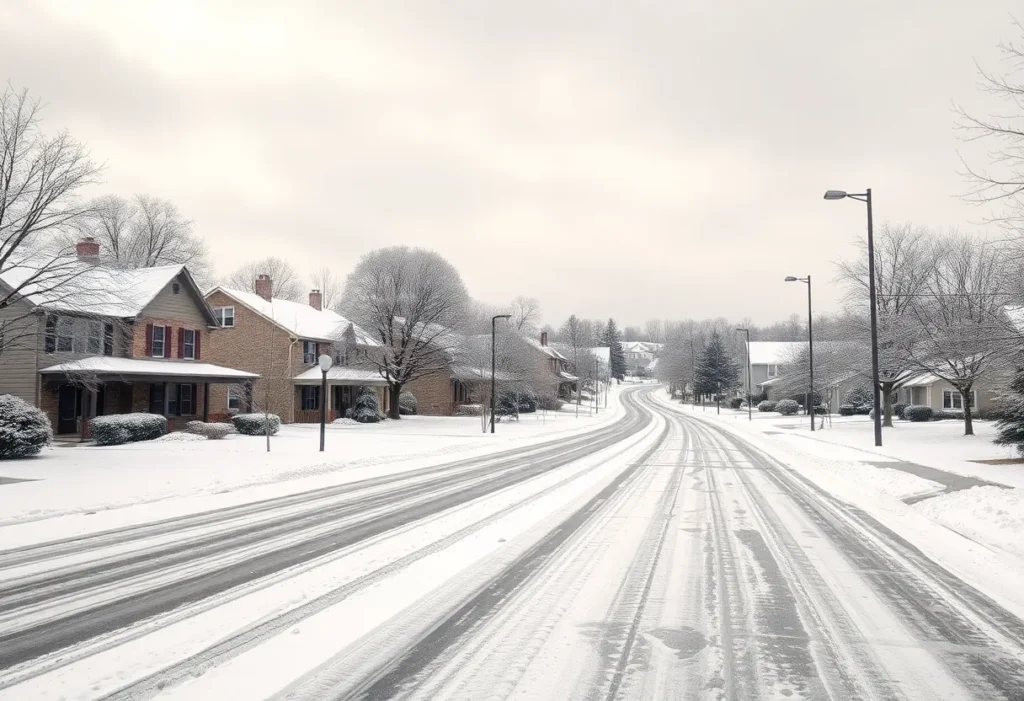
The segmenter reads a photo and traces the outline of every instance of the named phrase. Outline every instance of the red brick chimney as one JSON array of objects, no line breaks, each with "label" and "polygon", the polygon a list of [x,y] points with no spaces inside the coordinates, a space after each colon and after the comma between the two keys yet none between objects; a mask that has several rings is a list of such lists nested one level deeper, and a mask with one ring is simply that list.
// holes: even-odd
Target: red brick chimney
[{"label": "red brick chimney", "polygon": [[99,257],[100,249],[100,244],[92,237],[86,237],[76,242],[76,253],[78,258],[91,262],[97,262]]},{"label": "red brick chimney", "polygon": [[546,331],[541,333],[540,342],[542,346],[547,346],[548,344],[548,334]]},{"label": "red brick chimney", "polygon": [[269,302],[272,301],[272,297],[273,287],[272,280],[269,275],[263,274],[257,276],[255,286],[256,294]]},{"label": "red brick chimney", "polygon": [[318,289],[312,289],[309,294],[309,305],[313,308],[319,311],[322,310],[322,292]]}]

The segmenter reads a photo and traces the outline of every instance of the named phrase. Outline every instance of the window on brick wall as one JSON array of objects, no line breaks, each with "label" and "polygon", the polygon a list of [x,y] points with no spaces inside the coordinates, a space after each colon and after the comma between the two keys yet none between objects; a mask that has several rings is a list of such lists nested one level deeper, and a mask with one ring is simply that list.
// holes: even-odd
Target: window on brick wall
[{"label": "window on brick wall", "polygon": [[309,386],[305,385],[301,387],[301,410],[315,410],[319,409],[319,396],[320,386]]},{"label": "window on brick wall", "polygon": [[234,310],[234,306],[228,306],[224,307],[217,307],[213,308],[214,315],[220,325],[224,327],[233,327],[235,318]]},{"label": "window on brick wall", "polygon": [[317,344],[313,341],[302,341],[303,359],[303,363],[307,365],[313,365],[317,363],[317,357],[316,348]]},{"label": "window on brick wall", "polygon": [[165,357],[166,335],[166,328],[163,326],[152,326],[152,357]]},{"label": "window on brick wall", "polygon": [[227,393],[227,407],[229,412],[236,413],[241,411],[245,394],[244,386],[239,385],[229,385]]},{"label": "window on brick wall", "polygon": [[191,360],[195,359],[195,330],[189,329],[183,329],[182,359],[186,359]]}]

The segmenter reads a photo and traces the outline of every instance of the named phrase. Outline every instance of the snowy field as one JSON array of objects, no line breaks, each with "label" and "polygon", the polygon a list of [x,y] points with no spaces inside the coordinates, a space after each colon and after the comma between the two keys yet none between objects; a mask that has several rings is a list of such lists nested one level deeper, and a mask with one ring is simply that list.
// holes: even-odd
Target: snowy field
[{"label": "snowy field", "polygon": [[[608,407],[595,415],[584,404],[577,418],[575,405],[565,405],[561,411],[524,414],[519,421],[500,421],[494,435],[482,432],[480,417],[438,417],[412,416],[376,424],[339,424],[327,426],[324,454],[319,452],[319,425],[304,424],[282,425],[280,432],[272,438],[269,454],[263,437],[235,435],[216,441],[161,440],[106,447],[87,445],[50,447],[38,457],[0,463],[0,478],[28,481],[0,484],[0,526],[20,523],[46,537],[64,537],[78,533],[171,517],[408,470],[527,445],[596,428],[622,416],[616,388],[612,389]],[[3,530],[8,542],[23,542],[12,528]],[[59,522],[30,523],[63,515]]]}]

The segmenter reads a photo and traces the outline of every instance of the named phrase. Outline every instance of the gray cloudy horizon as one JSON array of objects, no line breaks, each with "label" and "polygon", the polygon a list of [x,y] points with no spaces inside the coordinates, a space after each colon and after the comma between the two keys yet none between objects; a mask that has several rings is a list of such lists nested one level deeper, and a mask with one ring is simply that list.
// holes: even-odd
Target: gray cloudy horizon
[{"label": "gray cloudy horizon", "polygon": [[821,200],[825,188],[874,189],[876,220],[991,233],[982,210],[963,202],[958,152],[985,165],[984,147],[957,140],[953,102],[982,115],[1000,107],[978,89],[975,62],[999,71],[998,42],[1015,38],[1010,1],[813,3],[796,0],[716,2],[481,2],[352,3],[90,2],[8,0],[0,5],[0,58],[5,80],[45,101],[44,129],[68,129],[104,166],[104,185],[91,194],[143,192],[174,201],[208,243],[218,274],[270,254],[285,258],[306,277],[325,263],[345,276],[364,253],[381,246],[406,245],[435,249],[459,269],[473,298],[499,305],[520,294],[539,298],[546,322],[557,324],[569,315],[616,318],[621,327],[649,319],[726,317],[766,324],[806,310],[803,290],[781,282],[786,275],[814,275],[816,311],[838,310],[843,291],[835,284],[834,260],[855,254],[854,240],[865,232],[862,204]]}]

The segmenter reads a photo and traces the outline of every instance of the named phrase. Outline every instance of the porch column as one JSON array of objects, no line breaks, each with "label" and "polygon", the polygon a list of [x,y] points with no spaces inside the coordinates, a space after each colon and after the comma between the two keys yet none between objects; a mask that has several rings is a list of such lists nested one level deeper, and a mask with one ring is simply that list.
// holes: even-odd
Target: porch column
[{"label": "porch column", "polygon": [[203,390],[203,422],[205,423],[209,421],[209,408],[210,382],[205,382]]},{"label": "porch column", "polygon": [[164,396],[163,407],[163,412],[162,412],[165,417],[169,417],[169,383],[164,381],[163,386],[163,392]]}]

